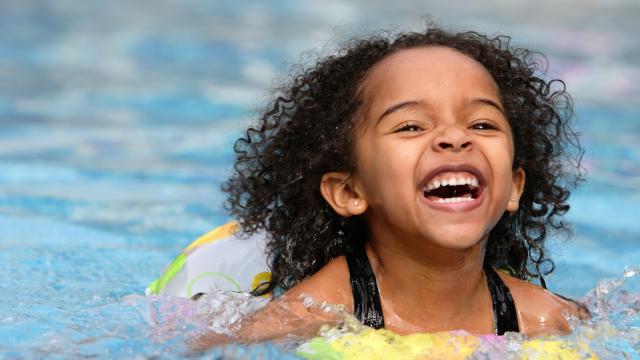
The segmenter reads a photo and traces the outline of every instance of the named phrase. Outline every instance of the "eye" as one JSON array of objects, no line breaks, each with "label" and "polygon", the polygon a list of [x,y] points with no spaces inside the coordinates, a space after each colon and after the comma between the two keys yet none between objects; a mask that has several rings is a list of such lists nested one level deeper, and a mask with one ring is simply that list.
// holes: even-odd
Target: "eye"
[{"label": "eye", "polygon": [[498,128],[494,125],[492,123],[486,122],[480,122],[476,123],[471,126],[473,129],[480,130],[497,130]]},{"label": "eye", "polygon": [[423,130],[419,125],[410,123],[406,122],[408,123],[403,124],[401,127],[394,131],[395,132],[417,132]]}]

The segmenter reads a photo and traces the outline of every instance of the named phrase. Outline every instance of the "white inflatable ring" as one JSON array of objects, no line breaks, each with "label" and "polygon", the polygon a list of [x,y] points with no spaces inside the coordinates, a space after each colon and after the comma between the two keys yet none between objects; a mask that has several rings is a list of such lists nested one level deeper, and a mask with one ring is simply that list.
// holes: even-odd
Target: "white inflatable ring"
[{"label": "white inflatable ring", "polygon": [[164,271],[162,275],[150,284],[146,290],[146,295],[167,295],[190,298],[199,293],[205,293],[215,290],[219,290],[248,292],[270,280],[270,274],[265,255],[265,244],[266,236],[262,231],[247,238],[237,236],[241,227],[235,222],[230,222],[211,231],[200,237],[183,250]]}]

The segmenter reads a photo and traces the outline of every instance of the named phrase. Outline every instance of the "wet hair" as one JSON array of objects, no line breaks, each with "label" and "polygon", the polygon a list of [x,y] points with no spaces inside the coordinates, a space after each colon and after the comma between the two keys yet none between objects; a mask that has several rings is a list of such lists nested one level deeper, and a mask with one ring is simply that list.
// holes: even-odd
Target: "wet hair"
[{"label": "wet hair", "polygon": [[514,276],[527,279],[552,272],[555,266],[545,251],[544,242],[551,231],[569,232],[571,227],[561,218],[569,210],[568,197],[582,177],[580,162],[583,152],[576,133],[571,127],[573,112],[572,99],[561,80],[545,80],[542,76],[546,70],[547,60],[542,54],[511,46],[508,36],[491,37],[472,31],[454,33],[429,25],[424,32],[385,33],[349,41],[331,55],[321,57],[311,65],[293,74],[287,84],[275,89],[273,100],[254,125],[234,145],[236,157],[233,175],[221,187],[228,195],[226,206],[248,235],[264,229],[268,237],[268,250],[272,275],[272,281],[254,292],[261,294],[277,288],[287,289],[319,270],[331,259],[349,252],[354,241],[367,238],[366,225],[360,217],[343,218],[332,210],[319,191],[322,174],[333,171],[352,173],[356,170],[354,144],[359,111],[365,104],[360,86],[372,67],[383,59],[404,49],[426,46],[443,46],[454,49],[474,59],[484,66],[499,86],[501,97],[513,134],[515,149],[513,168],[522,167],[526,172],[525,187],[517,212],[504,214],[490,233],[484,261],[493,266],[509,269]]}]

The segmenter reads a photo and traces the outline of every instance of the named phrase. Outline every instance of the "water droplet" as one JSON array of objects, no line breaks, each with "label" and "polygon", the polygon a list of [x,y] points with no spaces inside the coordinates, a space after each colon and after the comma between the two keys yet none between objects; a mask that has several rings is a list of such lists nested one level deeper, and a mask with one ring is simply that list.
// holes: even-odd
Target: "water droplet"
[{"label": "water droplet", "polygon": [[635,276],[640,273],[640,269],[639,268],[631,267],[626,267],[623,275],[626,279],[627,278]]}]

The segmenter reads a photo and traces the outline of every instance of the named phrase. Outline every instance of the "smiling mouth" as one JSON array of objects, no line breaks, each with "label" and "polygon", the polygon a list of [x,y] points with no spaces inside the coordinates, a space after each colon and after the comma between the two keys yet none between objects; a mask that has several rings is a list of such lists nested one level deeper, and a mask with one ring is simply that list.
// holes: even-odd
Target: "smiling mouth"
[{"label": "smiling mouth", "polygon": [[444,177],[432,180],[423,191],[423,196],[429,200],[438,203],[447,203],[470,202],[478,198],[481,192],[481,187],[477,178],[471,174],[459,177]]}]

